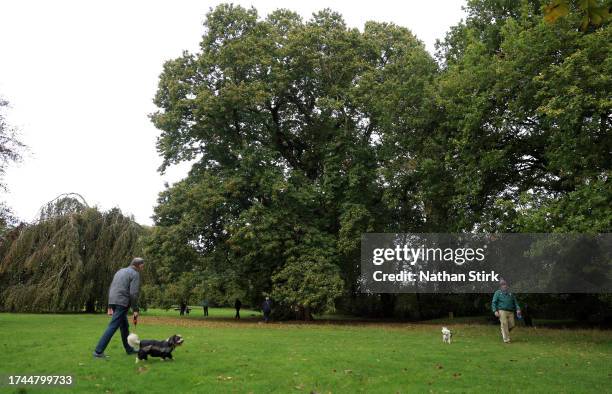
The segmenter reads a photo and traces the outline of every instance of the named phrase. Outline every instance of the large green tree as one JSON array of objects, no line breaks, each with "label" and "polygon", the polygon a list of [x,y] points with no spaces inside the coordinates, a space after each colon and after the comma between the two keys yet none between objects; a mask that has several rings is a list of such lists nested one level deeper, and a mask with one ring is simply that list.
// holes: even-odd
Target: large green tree
[{"label": "large green tree", "polygon": [[[164,160],[162,168],[184,161],[194,161],[188,177],[161,193],[156,212],[156,229],[148,250],[160,261],[160,281],[190,270],[206,292],[219,295],[226,302],[236,295],[256,304],[269,293],[288,310],[298,310],[301,316],[330,309],[340,297],[348,310],[382,310],[382,315],[412,309],[423,315],[422,297],[360,296],[358,287],[360,235],[365,232],[562,231],[609,232],[612,227],[610,175],[611,153],[611,27],[606,22],[581,32],[579,15],[571,14],[553,24],[544,21],[544,3],[534,0],[469,0],[466,20],[453,27],[438,47],[437,63],[409,30],[391,24],[368,22],[361,31],[347,27],[340,16],[326,9],[306,21],[290,11],[278,10],[261,20],[254,9],[222,5],[208,13],[199,53],[188,53],[165,64],[155,101],[159,109],[151,118],[161,132],[157,147]],[[427,308],[439,310],[430,299]]]},{"label": "large green tree", "polygon": [[39,220],[31,224],[22,224],[8,232],[0,244],[0,310],[25,312],[69,312],[104,310],[107,305],[108,289],[114,273],[117,269],[127,265],[133,256],[140,253],[139,239],[144,229],[117,209],[104,212],[88,207],[74,197],[66,196],[50,203],[42,210]]},{"label": "large green tree", "polygon": [[595,30],[584,32],[577,29],[574,14],[551,25],[541,18],[541,5],[537,2],[470,1],[467,21],[452,30],[440,47],[440,53],[447,63],[437,82],[436,100],[444,109],[450,142],[447,146],[446,166],[453,175],[456,190],[452,208],[457,217],[456,224],[463,229],[485,228],[491,231],[529,232],[570,231],[608,232],[612,227],[609,180],[612,162],[611,104],[609,92],[612,88],[612,27],[606,24]]},{"label": "large green tree", "polygon": [[[185,160],[197,160],[187,178],[162,193],[156,212],[157,240],[178,236],[182,258],[161,252],[174,265],[188,263],[201,269],[205,278],[217,278],[229,288],[240,288],[249,302],[256,303],[269,293],[284,307],[300,311],[304,316],[332,308],[340,294],[356,293],[360,233],[385,229],[392,224],[384,190],[386,179],[380,170],[381,146],[395,137],[386,134],[386,124],[410,119],[409,110],[420,114],[422,92],[435,74],[437,66],[423,46],[408,30],[391,24],[367,23],[363,32],[348,28],[339,15],[326,9],[305,22],[297,14],[281,9],[260,20],[255,10],[222,4],[208,14],[200,52],[166,62],[155,101],[160,110],[151,117],[162,133],[157,146],[164,159],[164,167]],[[421,121],[413,121],[405,132],[416,131]],[[393,106],[394,116],[386,113]]]},{"label": "large green tree", "polygon": [[[606,233],[612,231],[612,132],[612,102],[609,95],[612,89],[612,28],[607,21],[580,30],[582,14],[572,13],[552,24],[544,20],[542,3],[535,1],[477,0],[468,2],[466,21],[454,27],[440,44],[438,58],[442,60],[443,68],[437,81],[436,100],[444,110],[448,139],[444,161],[454,185],[453,201],[450,206],[456,229],[498,232],[557,232]],[[534,305],[555,305],[564,302],[566,315],[585,319],[588,315],[603,317],[610,306],[610,296],[580,295],[530,296]],[[587,272],[594,267],[582,266],[573,268]]]}]

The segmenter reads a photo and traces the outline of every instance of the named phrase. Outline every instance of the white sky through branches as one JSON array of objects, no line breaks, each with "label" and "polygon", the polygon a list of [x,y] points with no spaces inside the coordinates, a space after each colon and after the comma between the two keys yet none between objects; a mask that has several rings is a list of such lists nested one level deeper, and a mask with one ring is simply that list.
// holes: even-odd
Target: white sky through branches
[{"label": "white sky through branches", "polygon": [[[0,95],[9,101],[8,121],[20,130],[21,138],[29,147],[22,164],[10,166],[5,179],[10,191],[0,195],[22,220],[32,221],[40,206],[62,193],[79,192],[92,205],[107,209],[117,206],[143,224],[150,224],[157,197],[165,182],[172,183],[185,175],[188,166],[176,166],[163,175],[156,171],[162,161],[154,148],[158,133],[146,116],[156,109],[152,102],[163,61],[179,56],[183,50],[196,51],[203,31],[202,22],[209,8],[221,3],[209,1],[0,1]],[[466,2],[456,0],[368,1],[233,1],[247,7],[254,6],[262,17],[276,8],[288,8],[308,19],[313,12],[328,7],[341,13],[350,27],[362,28],[367,20],[392,22],[407,27],[424,42],[430,53],[434,53],[434,43],[465,15],[461,7]]]}]

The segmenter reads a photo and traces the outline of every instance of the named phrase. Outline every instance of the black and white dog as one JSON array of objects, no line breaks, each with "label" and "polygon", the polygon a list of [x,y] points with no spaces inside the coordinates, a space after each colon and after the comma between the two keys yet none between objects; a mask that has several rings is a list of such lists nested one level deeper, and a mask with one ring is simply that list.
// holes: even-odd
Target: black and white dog
[{"label": "black and white dog", "polygon": [[162,341],[154,340],[140,340],[136,334],[133,333],[128,336],[128,343],[134,348],[138,348],[138,355],[136,361],[143,360],[147,360],[148,356],[155,357],[159,357],[163,360],[169,359],[173,359],[172,352],[176,347],[181,345],[184,341],[181,335],[174,335]]}]

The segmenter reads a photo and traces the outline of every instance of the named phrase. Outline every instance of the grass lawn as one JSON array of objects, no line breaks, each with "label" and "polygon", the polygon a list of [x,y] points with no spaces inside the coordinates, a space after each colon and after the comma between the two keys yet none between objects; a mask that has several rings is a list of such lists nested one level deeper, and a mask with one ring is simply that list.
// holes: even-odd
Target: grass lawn
[{"label": "grass lawn", "polygon": [[91,353],[108,320],[106,315],[58,315],[0,314],[0,374],[73,374],[76,382],[71,388],[0,388],[9,392],[105,392],[118,393],[165,392],[177,393],[194,392],[281,393],[374,392],[386,393],[405,392],[609,392],[612,382],[612,332],[594,330],[518,329],[513,332],[514,344],[502,344],[497,326],[453,324],[454,341],[452,345],[441,344],[440,324],[381,324],[356,322],[307,324],[275,323],[267,325],[260,324],[259,313],[245,310],[240,313],[246,318],[239,322],[232,321],[233,310],[212,308],[206,321],[198,308],[187,317],[179,317],[178,312],[153,310],[144,313],[135,331],[142,338],[163,339],[176,332],[184,336],[185,344],[174,352],[175,361],[165,363],[157,359],[135,364],[135,356],[125,356],[117,333],[107,350],[108,360],[93,359]]}]

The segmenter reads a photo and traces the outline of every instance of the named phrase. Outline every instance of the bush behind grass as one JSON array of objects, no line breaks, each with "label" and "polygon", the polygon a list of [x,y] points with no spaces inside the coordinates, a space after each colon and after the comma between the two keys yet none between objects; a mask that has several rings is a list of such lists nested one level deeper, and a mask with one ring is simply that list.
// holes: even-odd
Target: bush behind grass
[{"label": "bush behind grass", "polygon": [[[178,313],[152,310],[145,313],[135,331],[143,338],[163,339],[176,332],[183,335],[186,343],[174,352],[175,362],[164,362],[154,359],[136,364],[134,356],[125,355],[118,336],[114,337],[107,350],[108,360],[93,359],[91,353],[108,320],[106,315],[50,315],[0,314],[0,332],[3,361],[0,365],[0,374],[74,374],[76,382],[72,388],[26,388],[27,392],[61,393],[84,392],[138,393],[145,392],[284,392],[441,392],[607,392],[612,378],[612,332],[594,330],[519,329],[513,332],[513,345],[502,344],[498,327],[483,325],[455,325],[453,345],[442,345],[439,325],[415,324],[343,324],[309,325],[288,323],[264,325],[255,317],[234,324],[232,309],[210,309],[211,318],[205,319],[193,313],[188,317],[177,318]],[[2,388],[10,393],[18,390]],[[244,310],[245,317],[252,313]]]}]

